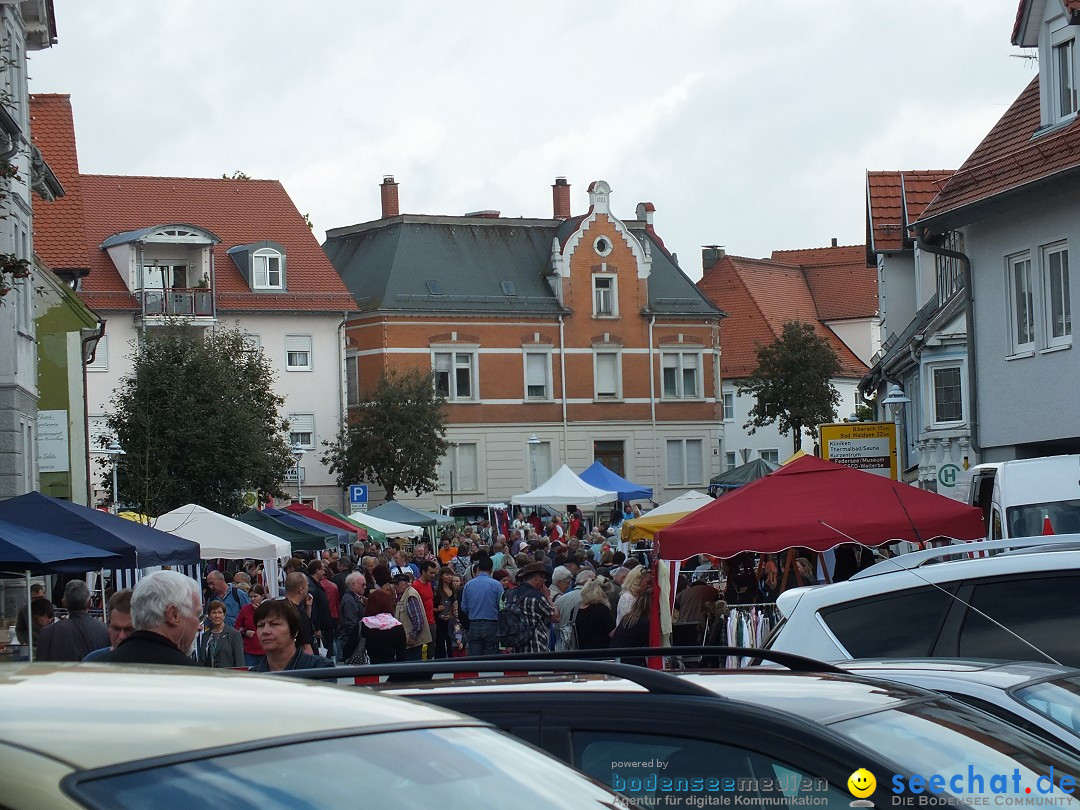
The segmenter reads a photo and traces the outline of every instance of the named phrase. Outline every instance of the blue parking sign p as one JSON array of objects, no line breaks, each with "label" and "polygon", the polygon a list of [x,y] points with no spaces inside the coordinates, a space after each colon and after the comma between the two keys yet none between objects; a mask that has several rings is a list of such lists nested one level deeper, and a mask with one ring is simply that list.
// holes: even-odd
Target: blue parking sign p
[{"label": "blue parking sign p", "polygon": [[350,504],[366,504],[368,501],[368,485],[358,484],[349,486],[349,500]]}]

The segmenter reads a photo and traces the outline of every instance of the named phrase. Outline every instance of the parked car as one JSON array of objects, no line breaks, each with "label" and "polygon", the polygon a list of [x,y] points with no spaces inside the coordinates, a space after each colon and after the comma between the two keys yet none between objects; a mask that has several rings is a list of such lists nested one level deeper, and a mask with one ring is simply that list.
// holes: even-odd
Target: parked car
[{"label": "parked car", "polygon": [[213,670],[107,665],[11,665],[0,670],[0,803],[7,810],[41,810],[49,808],[151,808],[285,810],[416,807],[506,810],[509,796],[514,808],[612,808],[621,798],[548,756],[476,720],[431,706],[358,690],[349,691],[312,683]]},{"label": "parked car", "polygon": [[1057,534],[1080,531],[1080,455],[1073,454],[981,464],[972,467],[968,474],[966,502],[982,508],[990,540],[1043,533],[1044,521],[1049,521],[1051,530]]},{"label": "parked car", "polygon": [[795,653],[826,661],[861,658],[940,657],[1047,661],[1080,668],[1080,599],[1080,534],[967,543],[927,550],[883,560],[842,583],[786,591],[776,599],[783,618],[765,646],[774,650]]},{"label": "parked car", "polygon": [[[662,672],[623,664],[584,660],[526,660],[513,656],[503,663],[496,658],[438,661],[341,670],[335,675],[353,677],[392,676],[394,681],[354,688],[386,690],[483,719],[549,752],[647,807],[698,807],[723,804],[794,810],[803,805],[848,808],[854,796],[867,807],[916,806],[931,774],[968,776],[969,764],[985,775],[1020,772],[1024,788],[1042,776],[1052,780],[1080,774],[1080,761],[1052,745],[998,719],[934,692],[841,672],[823,663],[804,671],[767,669]],[[869,790],[849,788],[849,779],[862,768],[871,773]],[[1069,787],[1067,780],[1054,790],[1053,801],[1079,808],[1080,803],[1060,789]],[[1024,803],[1049,804],[1051,796],[1039,794]],[[323,671],[310,671],[314,677],[332,677]],[[969,791],[953,785],[955,796]]]},{"label": "parked car", "polygon": [[857,660],[841,664],[843,669],[856,674],[895,681],[947,694],[960,701],[987,712],[1080,754],[1080,670],[1046,663],[1024,662],[1003,662],[939,659],[887,659],[883,660]]}]

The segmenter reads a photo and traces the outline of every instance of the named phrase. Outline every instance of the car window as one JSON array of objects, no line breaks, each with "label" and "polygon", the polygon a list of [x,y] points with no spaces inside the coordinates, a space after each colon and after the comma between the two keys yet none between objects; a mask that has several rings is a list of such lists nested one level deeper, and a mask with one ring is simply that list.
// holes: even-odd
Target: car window
[{"label": "car window", "polygon": [[842,790],[835,789],[825,780],[806,773],[791,765],[750,750],[702,739],[611,731],[589,731],[573,733],[574,761],[579,770],[646,807],[698,807],[724,803],[736,803],[742,806],[779,809],[809,805],[820,807],[848,807],[852,797]]},{"label": "car window", "polygon": [[508,800],[514,808],[549,809],[559,807],[594,808],[611,805],[617,797],[549,757],[488,727],[414,730],[319,740],[228,754],[79,781],[71,790],[92,807],[120,810],[182,808],[186,810],[309,810],[359,807],[390,808],[432,807],[441,810],[506,810]]},{"label": "car window", "polygon": [[1001,705],[988,700],[984,700],[968,695],[953,693],[938,689],[957,700],[994,716],[1046,740],[1052,742],[1057,742],[1056,738],[1049,732],[1009,709],[1011,701],[1003,700]]},{"label": "car window", "polygon": [[922,657],[930,655],[944,619],[954,600],[950,593],[934,587],[923,587],[903,591],[887,596],[859,600],[820,610],[825,623],[852,657]]},{"label": "car window", "polygon": [[1080,734],[1080,677],[1066,677],[1049,681],[1045,681],[1016,689],[1012,693],[1015,698],[1037,712],[1076,734]]},{"label": "car window", "polygon": [[[1071,666],[1080,666],[1080,647],[1075,643],[1080,634],[1080,601],[1076,597],[1080,583],[1080,574],[1063,574],[991,581],[975,584],[968,604],[990,617],[991,621],[972,609],[966,613],[959,633],[958,654],[963,657],[1012,659],[1017,660],[1044,660],[1023,639],[1061,663]],[[1016,637],[994,622],[1000,623],[1021,638]]]}]

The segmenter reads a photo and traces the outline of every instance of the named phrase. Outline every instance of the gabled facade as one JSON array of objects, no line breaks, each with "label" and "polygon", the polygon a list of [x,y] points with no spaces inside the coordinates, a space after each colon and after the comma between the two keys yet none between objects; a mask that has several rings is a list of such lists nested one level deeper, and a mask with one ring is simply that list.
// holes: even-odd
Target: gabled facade
[{"label": "gabled facade", "polygon": [[447,398],[448,438],[452,445],[443,465],[439,489],[415,502],[428,507],[451,500],[506,499],[544,481],[564,462],[579,473],[597,459],[627,478],[653,487],[658,502],[703,484],[719,469],[720,423],[717,408],[720,312],[695,289],[653,228],[654,206],[640,203],[634,220],[619,220],[611,206],[611,188],[602,180],[590,184],[588,212],[572,217],[569,185],[560,177],[553,186],[553,217],[546,219],[503,218],[496,210],[459,216],[401,215],[394,178],[386,178],[381,188],[384,215],[379,220],[329,231],[324,248],[361,308],[348,324],[347,374],[350,406],[358,405],[388,369],[418,369],[433,374],[435,387]]},{"label": "gabled facade", "polygon": [[[55,45],[56,31],[52,0],[0,3],[0,159],[15,172],[1,176],[0,262],[7,268],[17,261],[33,263],[34,249],[32,238],[32,191],[42,203],[63,194],[63,189],[31,143],[26,53]],[[32,276],[16,280],[0,297],[0,499],[21,494],[38,488],[37,442],[38,370],[33,298],[37,280]]]},{"label": "gabled facade", "polygon": [[[945,170],[869,171],[866,176],[868,259],[877,266],[882,315],[882,345],[860,387],[868,401],[881,402],[893,385],[899,385],[911,401],[898,413],[878,405],[877,419],[899,421],[900,462],[904,479],[941,494],[959,496],[955,471],[965,469],[979,461],[971,444],[967,340],[962,267],[957,257],[935,254],[928,245],[919,246],[911,227],[954,172]],[[963,251],[962,233],[950,233],[939,241],[944,248]]]},{"label": "gabled facade", "polygon": [[[757,366],[757,348],[774,342],[781,334],[785,324],[795,320],[811,324],[818,335],[829,342],[841,362],[841,374],[830,382],[842,396],[837,418],[846,418],[856,409],[855,388],[877,346],[877,291],[873,270],[867,267],[863,246],[834,246],[827,248],[773,252],[771,259],[754,259],[729,255],[721,248],[712,246],[702,249],[703,275],[697,287],[729,316],[722,322],[722,401],[725,430],[722,465],[727,470],[756,458],[780,463],[793,453],[793,437],[781,434],[775,425],[757,429],[751,436],[744,427],[754,403],[748,396],[739,396],[738,382],[747,378]],[[800,448],[812,453],[814,441],[804,436]]]},{"label": "gabled facade", "polygon": [[[130,368],[130,347],[144,335],[168,322],[182,322],[197,330],[237,324],[251,335],[252,348],[263,352],[277,372],[277,391],[287,399],[282,411],[290,422],[289,444],[298,444],[307,451],[300,466],[304,501],[340,508],[343,497],[330,473],[318,460],[322,441],[335,438],[344,413],[343,323],[355,304],[283,187],[277,181],[87,175],[79,173],[70,98],[50,94],[33,98],[37,143],[73,192],[56,207],[42,210],[36,225],[40,253],[109,324],[87,371],[90,434],[101,434],[113,391]],[[295,488],[295,476],[284,487]]]},{"label": "gabled facade", "polygon": [[1075,284],[1070,283],[1069,251],[1080,244],[1080,126],[1077,122],[1080,52],[1075,4],[1054,0],[1024,0],[1019,7],[1013,34],[1013,45],[1038,48],[1038,74],[925,210],[914,227],[922,238],[932,243],[957,233],[963,240],[961,268],[969,262],[972,321],[969,337],[976,382],[969,400],[972,414],[972,443],[982,461],[994,461],[1080,451],[1080,424],[1074,417],[1080,389],[1080,361],[1073,347],[1071,312],[1079,303]]}]

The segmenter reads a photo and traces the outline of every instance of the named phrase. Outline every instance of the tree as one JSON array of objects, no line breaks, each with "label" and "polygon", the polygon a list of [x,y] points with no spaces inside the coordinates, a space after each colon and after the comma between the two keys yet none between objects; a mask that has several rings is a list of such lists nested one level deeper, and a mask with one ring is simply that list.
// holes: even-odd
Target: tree
[{"label": "tree", "polygon": [[757,347],[758,366],[747,380],[738,382],[739,396],[747,393],[755,397],[756,403],[750,410],[750,418],[744,425],[752,435],[757,429],[778,421],[780,432],[792,434],[794,451],[799,451],[803,432],[814,437],[817,425],[836,421],[836,408],[842,397],[829,381],[840,372],[840,362],[833,348],[826,339],[817,335],[812,325],[793,320],[785,325],[782,334],[770,345]]},{"label": "tree", "polygon": [[445,438],[444,398],[436,393],[431,376],[417,371],[402,373],[390,371],[381,378],[371,399],[361,405],[356,422],[342,428],[335,442],[323,442],[328,449],[321,459],[336,476],[341,488],[363,481],[374,481],[386,490],[386,499],[392,500],[398,490],[411,490],[418,495],[436,488],[438,467],[449,445]]},{"label": "tree", "polygon": [[286,439],[287,423],[278,413],[285,400],[274,392],[272,368],[260,351],[252,351],[243,330],[226,328],[204,335],[180,324],[153,329],[134,349],[132,370],[123,378],[112,399],[112,411],[106,422],[126,453],[119,459],[119,500],[154,516],[191,502],[228,515],[240,513],[244,490],[257,490],[264,496],[285,497],[281,487],[285,471],[295,464]]}]

